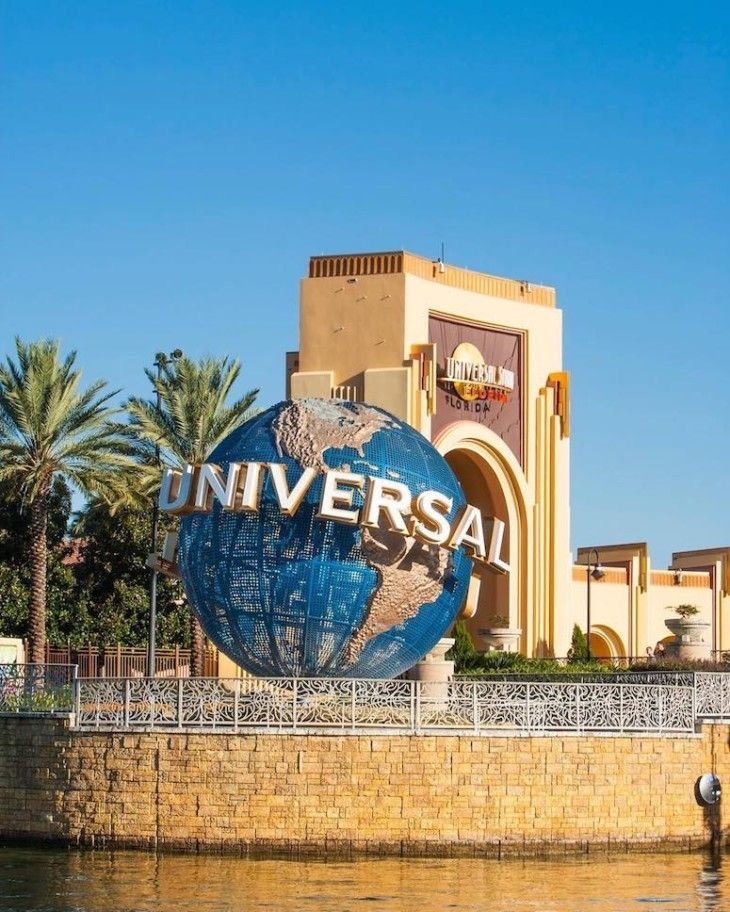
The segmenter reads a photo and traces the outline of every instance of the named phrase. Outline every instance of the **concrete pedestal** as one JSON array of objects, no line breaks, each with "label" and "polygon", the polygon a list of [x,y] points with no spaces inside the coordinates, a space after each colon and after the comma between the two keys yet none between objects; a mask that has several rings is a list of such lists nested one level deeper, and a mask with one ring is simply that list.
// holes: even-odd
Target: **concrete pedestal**
[{"label": "concrete pedestal", "polygon": [[421,691],[421,700],[446,704],[448,697],[449,685],[454,675],[454,662],[445,659],[445,655],[453,646],[456,641],[452,638],[441,638],[438,642],[425,657],[406,673],[408,679],[422,682]]}]

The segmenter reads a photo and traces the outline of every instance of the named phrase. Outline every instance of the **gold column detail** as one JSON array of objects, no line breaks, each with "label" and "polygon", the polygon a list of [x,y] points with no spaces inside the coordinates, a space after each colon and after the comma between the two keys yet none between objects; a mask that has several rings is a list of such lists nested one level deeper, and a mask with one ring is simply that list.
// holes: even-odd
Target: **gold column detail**
[{"label": "gold column detail", "polygon": [[559,371],[548,374],[547,386],[552,387],[555,391],[555,410],[561,421],[561,438],[568,438],[570,435],[570,375],[568,371]]},{"label": "gold column detail", "polygon": [[437,348],[436,343],[411,345],[411,356],[415,377],[415,389],[425,392],[427,414],[432,417],[436,412]]}]

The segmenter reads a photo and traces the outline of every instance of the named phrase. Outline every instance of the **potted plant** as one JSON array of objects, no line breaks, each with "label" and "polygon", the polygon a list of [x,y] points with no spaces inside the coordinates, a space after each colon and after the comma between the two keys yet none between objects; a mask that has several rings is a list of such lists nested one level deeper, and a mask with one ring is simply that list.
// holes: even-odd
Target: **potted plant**
[{"label": "potted plant", "polygon": [[677,606],[667,606],[667,610],[673,611],[676,616],[665,621],[666,626],[676,638],[677,653],[679,658],[696,659],[709,658],[711,653],[711,642],[705,636],[711,626],[710,622],[702,620],[697,616],[701,613],[699,607],[689,604],[684,604]]},{"label": "potted plant", "polygon": [[519,638],[522,632],[521,628],[511,628],[508,616],[496,614],[490,618],[488,627],[479,630],[479,634],[486,641],[487,651],[497,651],[517,652]]}]

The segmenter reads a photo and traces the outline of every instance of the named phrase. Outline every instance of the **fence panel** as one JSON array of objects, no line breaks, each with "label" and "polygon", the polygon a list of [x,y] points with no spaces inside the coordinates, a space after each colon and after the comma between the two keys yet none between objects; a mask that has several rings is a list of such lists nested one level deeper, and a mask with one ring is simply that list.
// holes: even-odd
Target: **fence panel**
[{"label": "fence panel", "polygon": [[292,679],[257,679],[248,677],[236,681],[239,693],[236,719],[237,727],[248,729],[259,729],[294,730],[296,725],[296,681]]},{"label": "fence panel", "polygon": [[[129,708],[129,679],[83,679],[79,678],[77,682],[77,694],[75,703],[76,727],[83,730],[102,728],[116,730],[125,730],[130,727]],[[81,682],[88,680],[93,681],[93,686],[84,686]]]},{"label": "fence panel", "polygon": [[235,704],[236,682],[229,679],[198,679],[196,687],[189,686],[188,679],[178,678],[176,684],[178,699],[178,707],[177,720],[182,728],[197,725],[214,728],[219,727],[232,728],[236,717],[236,708]]},{"label": "fence panel", "polygon": [[245,679],[129,678],[125,679],[78,679],[77,726],[81,728],[124,728],[206,730],[347,733],[399,732],[415,734],[549,734],[593,732],[624,733],[660,732],[689,733],[695,729],[695,697],[693,687],[674,685],[480,681],[436,683],[398,680],[249,678]]},{"label": "fence panel", "polygon": [[[92,678],[101,677],[118,678],[125,677],[144,677],[147,673],[147,649],[140,647],[130,647],[117,644],[101,647],[90,644],[80,647],[72,647],[68,645],[54,646],[46,644],[46,663],[61,664],[76,664],[79,668],[79,676]],[[156,650],[156,677],[185,677],[190,676],[191,650],[177,647],[161,647]],[[215,649],[205,648],[203,666],[204,677],[215,677],[218,673],[218,654]]]},{"label": "fence panel", "polygon": [[708,719],[718,721],[730,721],[730,674],[722,672],[697,672],[695,677],[696,687],[696,711],[698,719]]},{"label": "fence panel", "polygon": [[412,731],[415,727],[415,682],[406,680],[385,681],[352,679],[352,729],[357,730],[366,730],[371,729]]}]

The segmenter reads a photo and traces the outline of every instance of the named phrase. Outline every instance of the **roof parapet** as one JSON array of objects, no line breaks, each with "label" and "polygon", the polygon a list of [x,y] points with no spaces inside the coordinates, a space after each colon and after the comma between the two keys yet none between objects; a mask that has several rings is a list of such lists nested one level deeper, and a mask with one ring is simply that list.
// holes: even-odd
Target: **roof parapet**
[{"label": "roof parapet", "polygon": [[499,277],[455,266],[404,251],[388,251],[384,252],[324,255],[311,257],[309,263],[309,278],[352,277],[375,275],[409,274],[441,284],[495,297],[552,307],[556,306],[555,289],[549,286],[537,285],[527,281]]}]

